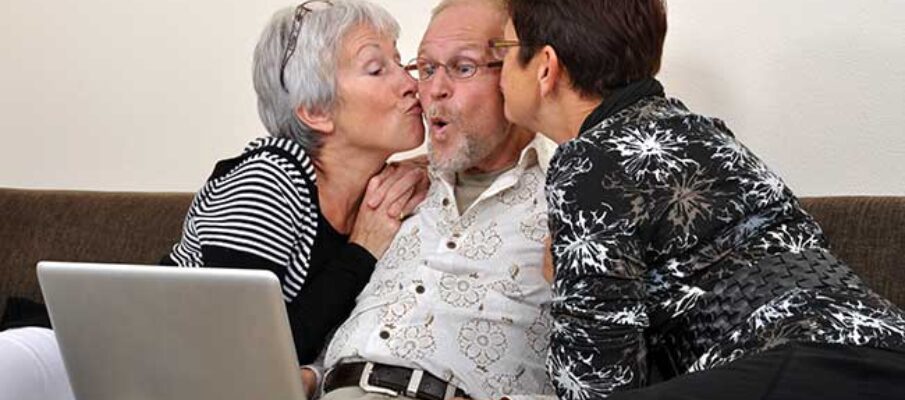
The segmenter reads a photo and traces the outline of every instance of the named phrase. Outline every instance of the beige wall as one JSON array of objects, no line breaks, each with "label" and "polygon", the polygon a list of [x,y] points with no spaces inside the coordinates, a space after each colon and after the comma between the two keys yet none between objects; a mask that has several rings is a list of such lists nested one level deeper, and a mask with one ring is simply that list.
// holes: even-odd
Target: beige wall
[{"label": "beige wall", "polygon": [[[261,27],[276,8],[290,3],[274,0],[156,0],[65,0],[51,3],[22,0],[4,0],[0,5],[0,100],[0,187],[159,191],[195,191],[218,160],[236,154],[250,138],[262,135],[250,82],[250,56]],[[670,30],[662,77],[670,93],[680,97],[693,109],[725,119],[739,137],[775,167],[800,194],[905,194],[905,0],[832,1],[822,0],[674,0],[670,2]],[[402,21],[403,33],[399,46],[404,59],[412,57],[434,1],[378,0]]]}]

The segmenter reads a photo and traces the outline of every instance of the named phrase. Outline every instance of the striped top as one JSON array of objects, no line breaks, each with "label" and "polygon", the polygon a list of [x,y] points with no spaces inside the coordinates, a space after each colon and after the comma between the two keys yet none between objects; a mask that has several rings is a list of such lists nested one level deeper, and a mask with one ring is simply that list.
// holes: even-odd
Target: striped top
[{"label": "striped top", "polygon": [[[184,222],[182,237],[162,263],[187,267],[207,266],[268,269],[275,273],[280,280],[301,362],[309,362],[323,346],[327,334],[346,317],[354,304],[354,299],[366,283],[376,261],[364,248],[348,242],[348,237],[335,231],[319,212],[315,170],[312,162],[300,145],[290,139],[262,138],[251,142],[240,156],[218,162],[211,176],[195,197]],[[337,289],[337,280],[346,281],[344,288]],[[312,280],[313,274],[318,274],[317,285]]]},{"label": "striped top", "polygon": [[202,247],[211,247],[212,251],[225,250],[250,254],[285,268],[274,272],[281,278],[284,300],[291,302],[297,295],[305,281],[317,227],[317,206],[311,196],[316,177],[312,163],[299,145],[291,140],[274,138],[261,138],[250,143],[241,156],[218,163],[212,176],[196,195],[184,223],[182,240],[173,249],[171,257],[179,266],[198,267],[206,265]]}]

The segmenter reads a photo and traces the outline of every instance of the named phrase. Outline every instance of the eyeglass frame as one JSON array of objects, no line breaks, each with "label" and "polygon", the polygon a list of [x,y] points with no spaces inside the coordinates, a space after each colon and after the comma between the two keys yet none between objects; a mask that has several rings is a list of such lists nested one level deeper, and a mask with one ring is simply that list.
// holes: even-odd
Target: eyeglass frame
[{"label": "eyeglass frame", "polygon": [[[492,52],[493,51],[508,50],[509,48],[516,47],[539,47],[532,43],[523,42],[518,40],[505,39],[499,38],[488,40],[488,45]],[[499,53],[495,55],[502,59],[507,53]]]},{"label": "eyeglass frame", "polygon": [[513,47],[518,47],[524,45],[526,45],[520,41],[507,39],[498,38],[494,39],[490,39],[488,42],[488,46],[492,49],[499,49]]},{"label": "eyeglass frame", "polygon": [[325,3],[331,7],[335,4],[330,0],[308,0],[298,5],[295,9],[293,23],[287,45],[284,51],[281,63],[280,74],[279,78],[282,89],[287,93],[289,92],[285,84],[285,70],[289,61],[296,51],[298,38],[300,34],[302,23],[304,16],[313,11],[315,11],[307,6],[313,3]]},{"label": "eyeglass frame", "polygon": [[[460,81],[469,79],[475,76],[480,68],[486,68],[490,69],[495,68],[500,68],[504,65],[502,60],[496,60],[484,63],[480,63],[475,60],[468,57],[458,57],[453,59],[454,62],[458,62],[464,60],[474,63],[475,71],[466,76],[455,76],[454,74],[450,74],[450,68],[455,67],[448,65],[450,63],[441,63],[433,61],[429,62],[435,67],[441,67],[450,79]],[[418,82],[427,82],[431,80],[436,73],[435,73],[424,79],[421,78],[420,69],[418,66],[418,62],[426,59],[418,57],[412,60],[407,64],[403,66],[404,70],[411,75],[413,71],[417,71],[418,76],[413,76]]]}]

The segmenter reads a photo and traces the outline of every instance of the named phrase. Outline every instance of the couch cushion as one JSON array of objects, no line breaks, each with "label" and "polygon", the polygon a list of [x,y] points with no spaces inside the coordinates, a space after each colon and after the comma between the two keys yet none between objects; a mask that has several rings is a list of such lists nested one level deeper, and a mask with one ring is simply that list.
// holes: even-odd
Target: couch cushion
[{"label": "couch cushion", "polygon": [[905,306],[905,197],[819,197],[802,199],[803,206],[821,225],[830,241],[834,254],[849,264],[866,282],[874,290],[901,307]]},{"label": "couch cushion", "polygon": [[[192,198],[190,193],[115,193],[0,189],[0,312],[5,308],[7,296],[20,296],[36,300],[41,299],[33,267],[40,260],[57,260],[156,264],[179,238],[184,217]],[[803,206],[820,222],[830,240],[835,254],[850,264],[872,288],[900,306],[905,305],[905,197],[818,197],[802,199]]]},{"label": "couch cushion", "polygon": [[79,192],[0,189],[0,286],[0,314],[5,308],[7,296],[20,296],[36,300],[41,300],[35,272],[36,263],[41,260],[84,261],[156,264],[180,237],[182,222],[192,198],[192,194]]}]

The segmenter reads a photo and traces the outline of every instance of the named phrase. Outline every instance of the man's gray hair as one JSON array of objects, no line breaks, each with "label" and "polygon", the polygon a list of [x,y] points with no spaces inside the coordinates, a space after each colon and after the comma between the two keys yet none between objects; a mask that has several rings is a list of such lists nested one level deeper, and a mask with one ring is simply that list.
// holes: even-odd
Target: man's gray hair
[{"label": "man's gray hair", "polygon": [[322,136],[300,121],[295,112],[300,107],[317,112],[331,112],[338,102],[336,73],[345,35],[358,26],[369,26],[395,41],[398,37],[400,28],[397,22],[386,10],[375,4],[362,0],[332,0],[333,6],[321,4],[309,4],[312,11],[303,16],[294,54],[289,59],[283,74],[284,89],[280,79],[282,61],[289,41],[294,21],[296,7],[287,7],[276,12],[264,30],[254,52],[253,80],[258,100],[258,108],[260,119],[271,136],[292,139],[298,142],[309,155],[316,158],[322,143]]},{"label": "man's gray hair", "polygon": [[504,15],[508,16],[508,0],[443,0],[431,11],[432,19],[434,18],[445,10],[455,5],[466,3],[471,3],[484,4],[492,7],[498,10]]}]

